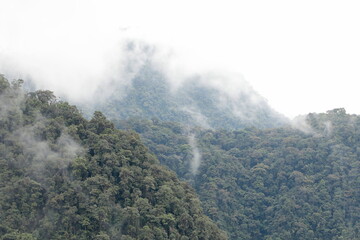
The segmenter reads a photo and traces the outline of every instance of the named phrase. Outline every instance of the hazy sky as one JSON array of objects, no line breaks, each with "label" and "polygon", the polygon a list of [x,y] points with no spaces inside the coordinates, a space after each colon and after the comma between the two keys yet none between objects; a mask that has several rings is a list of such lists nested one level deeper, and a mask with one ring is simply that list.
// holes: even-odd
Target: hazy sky
[{"label": "hazy sky", "polygon": [[121,71],[119,64],[123,59],[120,44],[125,39],[137,39],[157,46],[162,52],[168,70],[173,72],[173,77],[183,74],[216,71],[233,76],[241,75],[278,111],[290,117],[311,112],[321,112],[338,107],[345,107],[349,113],[360,113],[360,13],[360,1],[341,0],[304,0],[300,1],[286,0],[211,1],[133,0],[124,1],[88,0],[79,1],[73,0],[0,0],[0,72],[16,77],[37,79],[39,87],[44,87],[79,98],[94,91],[99,84],[110,78],[116,78]]}]

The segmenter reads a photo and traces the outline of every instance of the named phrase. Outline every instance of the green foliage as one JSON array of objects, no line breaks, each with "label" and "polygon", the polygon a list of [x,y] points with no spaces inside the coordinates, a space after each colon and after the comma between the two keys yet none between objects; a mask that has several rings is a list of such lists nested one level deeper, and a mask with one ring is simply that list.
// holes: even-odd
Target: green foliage
[{"label": "green foliage", "polygon": [[160,162],[176,172],[180,178],[185,179],[192,183],[201,200],[206,214],[224,230],[228,232],[231,239],[265,239],[269,240],[284,239],[360,239],[360,165],[359,161],[360,137],[360,116],[346,114],[345,109],[337,109],[321,114],[309,114],[306,120],[312,132],[307,134],[289,127],[275,129],[259,130],[254,128],[232,131],[192,129],[195,134],[202,157],[201,165],[196,175],[191,174],[189,163],[192,159],[191,147],[188,138],[189,130],[176,123],[161,122],[156,120],[141,121],[139,120],[119,121],[115,124],[122,129],[134,129],[140,133],[144,142],[158,157]]},{"label": "green foliage", "polygon": [[136,133],[116,130],[113,124],[106,119],[102,113],[96,111],[90,121],[85,120],[76,108],[65,102],[58,102],[51,91],[38,91],[33,93],[23,94],[20,86],[21,82],[8,83],[1,75],[0,82],[0,114],[0,239],[4,240],[17,239],[25,240],[40,239],[95,239],[99,240],[126,239],[226,239],[226,235],[217,228],[208,217],[203,215],[200,204],[193,205],[198,201],[192,188],[177,179],[176,175],[158,164],[158,160],[145,147]]},{"label": "green foliage", "polygon": [[[194,127],[183,127],[181,123],[165,122],[158,119],[146,120],[133,119],[111,122],[100,112],[95,112],[90,120],[84,119],[76,107],[57,100],[51,91],[40,91],[24,94],[21,88],[22,80],[10,83],[0,74],[0,239],[144,239],[177,239],[184,240],[227,239],[214,223],[227,232],[231,239],[264,239],[268,240],[289,239],[299,240],[304,239],[360,239],[360,116],[346,114],[345,109],[336,109],[320,114],[309,114],[306,118],[307,134],[289,127],[273,129],[210,130]],[[134,80],[135,88],[143,87],[136,97],[130,95],[126,98],[122,116],[153,116],[188,123],[189,119],[173,110],[165,84],[158,90],[151,81],[144,85],[145,76],[152,78],[154,73],[145,71],[144,80],[141,76]],[[206,116],[223,114],[214,110],[211,91],[197,92],[198,86],[193,86],[187,90]],[[195,148],[189,139],[194,136],[201,155],[201,165],[195,174],[190,170]],[[234,127],[229,119],[217,122],[226,129]],[[146,110],[145,115],[131,114],[126,107],[137,113]],[[152,92],[160,91],[158,98],[148,91]],[[170,171],[159,165],[159,162],[174,171]],[[193,186],[200,199],[195,194],[189,183]],[[177,177],[187,181],[182,183]],[[137,108],[143,104],[146,108]]]}]

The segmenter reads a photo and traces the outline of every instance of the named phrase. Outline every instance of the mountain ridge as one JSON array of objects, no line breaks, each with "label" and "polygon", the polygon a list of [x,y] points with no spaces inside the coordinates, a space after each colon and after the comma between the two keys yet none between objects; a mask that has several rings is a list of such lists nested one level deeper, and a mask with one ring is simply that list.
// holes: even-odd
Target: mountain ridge
[{"label": "mountain ridge", "polygon": [[[197,76],[189,78],[181,83],[174,89],[171,82],[162,72],[158,70],[149,62],[143,65],[131,81],[131,85],[121,86],[117,91],[116,80],[114,83],[112,94],[105,100],[89,105],[84,104],[79,106],[87,113],[97,110],[101,111],[111,119],[120,119],[135,118],[146,119],[157,118],[163,121],[173,121],[182,123],[191,126],[201,126],[207,128],[213,128],[238,129],[246,127],[257,127],[264,128],[280,126],[288,122],[286,118],[273,110],[263,98],[244,82],[243,86],[236,90],[235,97],[218,87],[205,83],[212,78],[211,75]],[[218,78],[224,78],[224,76],[215,76]]]},{"label": "mountain ridge", "polygon": [[122,239],[126,240],[175,239],[187,240],[192,239],[227,239],[226,235],[207,217],[202,213],[201,204],[191,187],[178,179],[174,173],[159,165],[158,161],[154,155],[150,154],[135,132],[122,131],[115,129],[113,124],[100,112],[95,112],[90,121],[83,118],[77,108],[65,102],[57,101],[51,91],[40,91],[24,93],[21,88],[22,80],[10,83],[0,75],[0,210],[0,239],[6,240],[15,239],[90,239],[101,240]]}]

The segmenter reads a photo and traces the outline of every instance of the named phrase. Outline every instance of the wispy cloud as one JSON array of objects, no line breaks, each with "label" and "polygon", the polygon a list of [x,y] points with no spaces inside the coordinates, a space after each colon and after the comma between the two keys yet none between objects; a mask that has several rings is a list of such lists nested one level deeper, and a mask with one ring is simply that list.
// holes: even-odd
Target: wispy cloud
[{"label": "wispy cloud", "polygon": [[190,134],[188,138],[189,140],[189,145],[191,146],[192,152],[193,157],[190,163],[190,169],[192,174],[195,175],[196,175],[199,167],[200,167],[201,161],[201,154],[199,149],[197,145],[197,140],[196,142],[195,134]]}]

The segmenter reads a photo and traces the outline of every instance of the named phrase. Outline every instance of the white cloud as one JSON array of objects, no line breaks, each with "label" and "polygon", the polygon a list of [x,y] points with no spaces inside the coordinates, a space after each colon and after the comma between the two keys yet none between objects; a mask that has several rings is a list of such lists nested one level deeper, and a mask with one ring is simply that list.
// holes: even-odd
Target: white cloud
[{"label": "white cloud", "polygon": [[178,81],[189,74],[208,72],[235,73],[241,75],[279,111],[289,116],[293,116],[310,112],[324,111],[337,107],[344,107],[351,113],[360,113],[358,90],[360,57],[360,34],[358,30],[360,26],[360,2],[353,0],[340,1],[308,0],[298,2],[281,0],[271,1],[166,1],[162,0],[146,1],[109,1],[69,0],[57,1],[35,0],[31,1],[19,0],[1,0],[0,17],[0,71],[15,77],[31,77],[38,80],[38,87],[53,89],[60,94],[66,93],[76,100],[87,98],[103,83],[109,83],[109,79],[125,77],[121,75],[121,63],[124,57],[121,48],[125,39],[139,39],[165,50],[161,57],[171,55],[171,61],[166,58],[169,76]]}]

